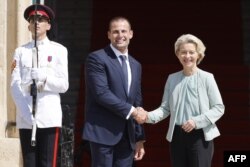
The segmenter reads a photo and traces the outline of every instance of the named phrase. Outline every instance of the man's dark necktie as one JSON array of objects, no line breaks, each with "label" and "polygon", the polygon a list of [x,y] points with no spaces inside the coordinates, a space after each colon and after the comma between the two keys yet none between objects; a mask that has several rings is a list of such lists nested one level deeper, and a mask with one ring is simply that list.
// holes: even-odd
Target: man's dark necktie
[{"label": "man's dark necktie", "polygon": [[124,55],[120,55],[120,57],[122,64],[122,68],[124,75],[124,79],[127,93],[128,91],[128,73],[126,61],[126,57]]}]

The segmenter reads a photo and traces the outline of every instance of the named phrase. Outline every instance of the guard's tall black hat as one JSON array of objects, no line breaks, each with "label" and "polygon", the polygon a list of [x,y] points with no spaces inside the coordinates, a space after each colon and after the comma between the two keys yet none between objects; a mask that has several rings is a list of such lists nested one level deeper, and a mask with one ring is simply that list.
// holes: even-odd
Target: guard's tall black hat
[{"label": "guard's tall black hat", "polygon": [[[24,17],[28,22],[28,18],[32,15],[36,15],[35,14],[47,17],[51,20],[53,20],[55,17],[55,15],[52,9],[49,7],[45,5],[39,4],[34,4],[32,5],[31,5],[25,9],[24,13]],[[37,12],[34,10],[37,9]]]}]

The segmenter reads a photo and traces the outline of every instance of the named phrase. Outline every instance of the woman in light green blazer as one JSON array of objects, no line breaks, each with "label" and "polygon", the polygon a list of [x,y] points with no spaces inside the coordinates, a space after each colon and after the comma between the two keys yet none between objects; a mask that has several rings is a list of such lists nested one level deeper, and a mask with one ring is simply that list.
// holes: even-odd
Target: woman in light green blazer
[{"label": "woman in light green blazer", "polygon": [[185,34],[178,38],[175,44],[175,51],[176,55],[183,67],[183,70],[169,75],[165,87],[162,102],[160,107],[148,113],[146,123],[156,123],[164,119],[170,115],[170,120],[166,139],[170,142],[171,163],[173,167],[210,167],[212,159],[214,146],[213,141],[214,138],[219,136],[220,134],[215,122],[219,120],[224,113],[225,108],[218,87],[214,78],[213,74],[202,70],[197,67],[197,63],[198,65],[204,57],[205,47],[201,40],[190,34]]}]

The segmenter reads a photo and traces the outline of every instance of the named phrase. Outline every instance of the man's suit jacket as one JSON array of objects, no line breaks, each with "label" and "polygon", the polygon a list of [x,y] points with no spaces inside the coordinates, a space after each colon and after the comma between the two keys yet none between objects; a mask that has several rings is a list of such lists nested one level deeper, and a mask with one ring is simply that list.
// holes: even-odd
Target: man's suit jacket
[{"label": "man's suit jacket", "polygon": [[83,136],[84,139],[94,142],[107,145],[114,145],[118,143],[123,135],[125,127],[127,126],[130,142],[133,149],[136,141],[144,140],[145,139],[143,127],[141,125],[137,124],[135,120],[131,118],[127,119],[126,118],[132,106],[136,107],[138,106],[142,106],[141,83],[141,65],[133,57],[129,56],[129,61],[131,69],[132,78],[130,90],[128,95],[124,83],[124,78],[122,69],[117,57],[109,45],[106,48],[90,53],[86,59],[85,68],[86,99],[85,106],[85,122]]}]

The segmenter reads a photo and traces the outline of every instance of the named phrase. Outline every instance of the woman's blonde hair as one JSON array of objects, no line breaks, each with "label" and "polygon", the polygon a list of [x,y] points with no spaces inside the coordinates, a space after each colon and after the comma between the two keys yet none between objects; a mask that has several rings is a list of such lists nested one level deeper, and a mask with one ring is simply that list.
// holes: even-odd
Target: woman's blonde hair
[{"label": "woman's blonde hair", "polygon": [[196,50],[200,56],[197,61],[197,65],[198,64],[202,61],[203,57],[204,59],[206,47],[205,46],[201,40],[195,36],[191,34],[184,34],[179,37],[175,43],[175,52],[176,56],[179,50],[181,45],[187,43],[192,43],[196,45]]}]

